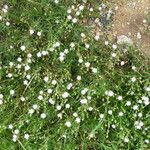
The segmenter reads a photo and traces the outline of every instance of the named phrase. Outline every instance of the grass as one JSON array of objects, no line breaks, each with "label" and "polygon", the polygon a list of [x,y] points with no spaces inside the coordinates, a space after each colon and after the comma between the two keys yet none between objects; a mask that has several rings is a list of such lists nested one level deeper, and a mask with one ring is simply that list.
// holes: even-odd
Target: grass
[{"label": "grass", "polygon": [[[106,1],[88,1],[85,3],[81,1],[65,0],[60,0],[58,4],[51,0],[10,0],[6,2],[2,0],[0,12],[2,18],[0,21],[0,101],[0,150],[133,150],[149,150],[149,131],[150,122],[149,117],[150,76],[149,59],[141,54],[140,49],[134,46],[122,45],[117,45],[115,41],[109,41],[108,45],[104,44],[106,39],[95,40],[92,27],[84,23],[84,19],[89,19],[94,16],[98,16],[99,12],[98,7]],[[68,13],[66,11],[72,7],[70,14],[73,18],[78,18],[77,22],[67,19]],[[80,15],[76,17],[75,13],[81,7]],[[93,12],[88,11],[90,3],[93,8]],[[83,11],[81,5],[85,5]],[[111,8],[111,3],[107,6]],[[30,34],[33,30],[34,34]],[[126,64],[121,65],[121,62]],[[109,24],[111,24],[112,17]]]}]

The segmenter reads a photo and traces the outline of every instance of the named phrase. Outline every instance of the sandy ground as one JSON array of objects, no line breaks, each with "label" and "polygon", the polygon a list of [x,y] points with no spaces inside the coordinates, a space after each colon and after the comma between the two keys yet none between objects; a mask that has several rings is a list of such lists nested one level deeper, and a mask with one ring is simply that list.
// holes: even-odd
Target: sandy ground
[{"label": "sandy ground", "polygon": [[150,57],[150,34],[148,34],[148,32],[150,33],[150,27],[147,22],[145,22],[147,16],[150,11],[150,0],[118,0],[120,1],[115,0],[114,3],[118,8],[114,16],[113,22],[112,29],[109,34],[111,34],[111,36],[110,37],[114,39],[115,38],[118,36],[123,35],[125,35],[133,40],[134,43],[138,45],[141,49],[143,53],[148,54]]}]

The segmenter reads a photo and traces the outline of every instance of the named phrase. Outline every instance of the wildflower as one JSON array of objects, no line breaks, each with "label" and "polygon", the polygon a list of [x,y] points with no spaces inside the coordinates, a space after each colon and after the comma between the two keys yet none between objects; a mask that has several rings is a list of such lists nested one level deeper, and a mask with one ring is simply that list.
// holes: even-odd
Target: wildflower
[{"label": "wildflower", "polygon": [[90,63],[88,62],[86,62],[85,65],[88,69],[90,67]]},{"label": "wildflower", "polygon": [[79,117],[78,117],[74,120],[78,123],[80,123],[80,121],[81,121]]},{"label": "wildflower", "polygon": [[51,98],[49,98],[49,103],[53,105],[55,104],[55,101]]},{"label": "wildflower", "polygon": [[122,96],[119,96],[116,98],[120,101],[123,99]]},{"label": "wildflower", "polygon": [[35,104],[32,106],[34,110],[37,110],[38,109],[38,105],[36,104]]},{"label": "wildflower", "polygon": [[44,76],[44,81],[47,82],[48,82],[49,78],[47,75],[45,78]]},{"label": "wildflower", "polygon": [[46,117],[46,114],[44,113],[43,113],[39,116],[43,119],[47,118]]},{"label": "wildflower", "polygon": [[25,51],[26,47],[23,45],[19,48],[23,51]]},{"label": "wildflower", "polygon": [[15,91],[14,90],[10,90],[10,95],[14,95],[15,93]]},{"label": "wildflower", "polygon": [[34,34],[34,30],[32,29],[29,30],[30,35]]},{"label": "wildflower", "polygon": [[62,95],[63,98],[67,98],[69,95],[69,93],[68,92],[64,92]]},{"label": "wildflower", "polygon": [[108,113],[110,115],[112,115],[112,110],[109,110]]},{"label": "wildflower", "polygon": [[75,111],[73,114],[74,117],[77,117],[78,115]]},{"label": "wildflower", "polygon": [[117,49],[117,45],[113,44],[112,47],[114,50]]},{"label": "wildflower", "polygon": [[125,137],[124,140],[125,143],[128,143],[129,142],[129,138],[127,137]]},{"label": "wildflower", "polygon": [[40,36],[41,36],[42,33],[41,32],[37,32],[37,35]]},{"label": "wildflower", "polygon": [[24,136],[24,137],[27,141],[29,138],[29,134],[26,133]]},{"label": "wildflower", "polygon": [[53,90],[52,89],[48,89],[47,91],[50,95],[51,94]]},{"label": "wildflower", "polygon": [[56,80],[52,80],[52,85],[56,85],[57,83],[57,81]]},{"label": "wildflower", "polygon": [[126,106],[130,106],[131,104],[130,100],[129,102],[128,100],[126,103]]},{"label": "wildflower", "polygon": [[104,114],[100,114],[100,119],[103,119],[104,118]]},{"label": "wildflower", "polygon": [[70,104],[66,104],[65,106],[67,109],[70,108]]},{"label": "wildflower", "polygon": [[68,127],[71,127],[71,123],[72,122],[68,121],[64,124]]},{"label": "wildflower", "polygon": [[61,106],[59,105],[57,105],[56,109],[59,110],[61,110]]},{"label": "wildflower", "polygon": [[78,82],[79,81],[81,80],[81,76],[78,75],[77,78]]},{"label": "wildflower", "polygon": [[71,83],[70,82],[67,86],[67,89],[70,90],[72,88],[73,84]]},{"label": "wildflower", "polygon": [[80,102],[82,104],[87,104],[87,99],[81,99]]},{"label": "wildflower", "polygon": [[75,18],[71,20],[73,21],[71,22],[76,23],[77,21],[77,19]]},{"label": "wildflower", "polygon": [[13,125],[11,124],[9,125],[8,126],[9,129],[13,129]]},{"label": "wildflower", "polygon": [[6,22],[6,26],[10,26],[10,22]]},{"label": "wildflower", "polygon": [[134,78],[133,76],[131,79],[132,82],[135,82],[136,80],[135,76]]}]

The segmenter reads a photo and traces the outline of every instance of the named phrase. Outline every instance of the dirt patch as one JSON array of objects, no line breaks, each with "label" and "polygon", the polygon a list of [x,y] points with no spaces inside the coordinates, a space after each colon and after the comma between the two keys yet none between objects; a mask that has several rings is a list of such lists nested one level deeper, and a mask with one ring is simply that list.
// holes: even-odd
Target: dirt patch
[{"label": "dirt patch", "polygon": [[148,54],[150,57],[150,37],[149,32],[150,34],[150,29],[149,25],[146,21],[146,18],[148,14],[150,11],[150,0],[132,0],[128,1],[122,0],[118,0],[120,1],[115,3],[118,7],[114,16],[112,28],[111,32],[109,34],[110,40],[111,40],[119,36],[124,35],[132,39],[135,44],[141,48],[142,52]]}]

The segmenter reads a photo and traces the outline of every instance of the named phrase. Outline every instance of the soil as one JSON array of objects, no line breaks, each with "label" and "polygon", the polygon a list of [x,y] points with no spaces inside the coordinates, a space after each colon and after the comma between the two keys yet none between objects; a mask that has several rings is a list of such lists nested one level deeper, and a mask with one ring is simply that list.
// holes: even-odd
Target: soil
[{"label": "soil", "polygon": [[114,16],[111,32],[110,30],[109,34],[110,40],[114,39],[118,36],[124,35],[132,39],[135,44],[141,49],[142,53],[146,53],[145,54],[150,56],[150,34],[147,33],[150,33],[150,25],[146,22],[145,21],[147,16],[150,11],[150,0],[118,0],[120,1],[115,0],[114,2],[117,6],[118,8],[115,13]]}]

